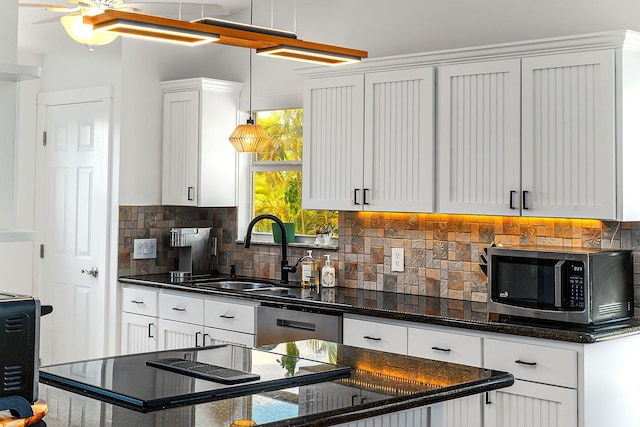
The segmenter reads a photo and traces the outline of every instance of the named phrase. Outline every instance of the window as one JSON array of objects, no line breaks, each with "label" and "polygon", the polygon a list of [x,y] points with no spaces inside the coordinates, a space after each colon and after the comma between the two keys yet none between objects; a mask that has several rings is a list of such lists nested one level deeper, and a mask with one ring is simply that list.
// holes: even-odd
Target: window
[{"label": "window", "polygon": [[[295,223],[296,235],[315,235],[318,230],[329,230],[335,234],[337,233],[338,217],[337,211],[302,210],[301,206],[302,198],[302,109],[288,109],[262,112],[257,113],[256,122],[263,127],[272,139],[273,143],[270,149],[266,152],[256,154],[250,166],[251,178],[253,193],[252,201],[253,205],[252,215],[272,214],[280,218],[285,222]],[[270,232],[271,226],[268,222],[262,221],[257,224],[254,231],[265,232]]]}]

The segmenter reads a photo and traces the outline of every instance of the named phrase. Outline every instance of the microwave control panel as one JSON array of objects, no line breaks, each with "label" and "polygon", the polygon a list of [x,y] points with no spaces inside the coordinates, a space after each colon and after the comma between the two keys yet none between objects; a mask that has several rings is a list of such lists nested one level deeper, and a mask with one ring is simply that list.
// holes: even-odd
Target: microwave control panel
[{"label": "microwave control panel", "polygon": [[567,273],[568,293],[567,298],[568,308],[581,310],[585,308],[585,266],[583,262],[577,261],[569,261],[567,264]]}]

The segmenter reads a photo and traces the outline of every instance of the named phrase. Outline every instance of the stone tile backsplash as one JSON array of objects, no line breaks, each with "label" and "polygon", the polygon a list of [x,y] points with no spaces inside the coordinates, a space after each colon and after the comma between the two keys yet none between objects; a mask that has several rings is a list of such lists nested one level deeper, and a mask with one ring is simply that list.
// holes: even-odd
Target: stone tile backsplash
[{"label": "stone tile backsplash", "polygon": [[[314,257],[321,261],[325,253],[331,254],[337,269],[338,286],[395,292],[403,294],[437,296],[453,299],[486,302],[486,278],[479,267],[480,253],[492,242],[508,245],[547,245],[565,247],[621,248],[634,250],[634,282],[636,290],[636,305],[640,305],[640,222],[612,222],[589,220],[424,214],[339,212],[339,246],[337,252],[314,249]],[[169,246],[169,230],[173,227],[212,227],[212,235],[218,238],[218,256],[213,257],[213,268],[223,273],[228,273],[231,265],[237,265],[237,274],[265,278],[279,278],[280,246],[254,244],[247,250],[237,240],[236,208],[195,208],[164,206],[120,206],[119,276],[169,272],[177,268],[177,252]],[[157,238],[157,256],[156,260],[133,260],[133,238]],[[405,248],[405,272],[391,272],[390,254],[393,247]],[[292,245],[289,254],[289,262],[293,263],[306,253],[307,247]]]}]

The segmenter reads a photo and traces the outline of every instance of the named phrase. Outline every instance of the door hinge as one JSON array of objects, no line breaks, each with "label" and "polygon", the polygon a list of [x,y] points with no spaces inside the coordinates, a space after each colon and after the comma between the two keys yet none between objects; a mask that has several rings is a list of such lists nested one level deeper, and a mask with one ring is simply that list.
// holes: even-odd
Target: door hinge
[{"label": "door hinge", "polygon": [[41,244],[40,247],[40,258],[44,258],[44,244]]},{"label": "door hinge", "polygon": [[42,142],[43,146],[46,146],[47,144],[47,133],[48,132],[44,131],[43,132]]}]

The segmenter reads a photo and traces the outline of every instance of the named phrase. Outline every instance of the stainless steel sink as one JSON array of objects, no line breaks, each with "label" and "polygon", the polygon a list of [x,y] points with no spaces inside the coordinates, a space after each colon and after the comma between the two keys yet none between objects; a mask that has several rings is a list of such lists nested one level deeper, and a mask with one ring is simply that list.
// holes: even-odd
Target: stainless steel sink
[{"label": "stainless steel sink", "polygon": [[269,283],[247,281],[233,280],[225,280],[223,281],[212,281],[196,283],[196,286],[204,288],[248,292],[273,293],[279,293],[288,289],[284,287],[274,286],[273,284]]}]

